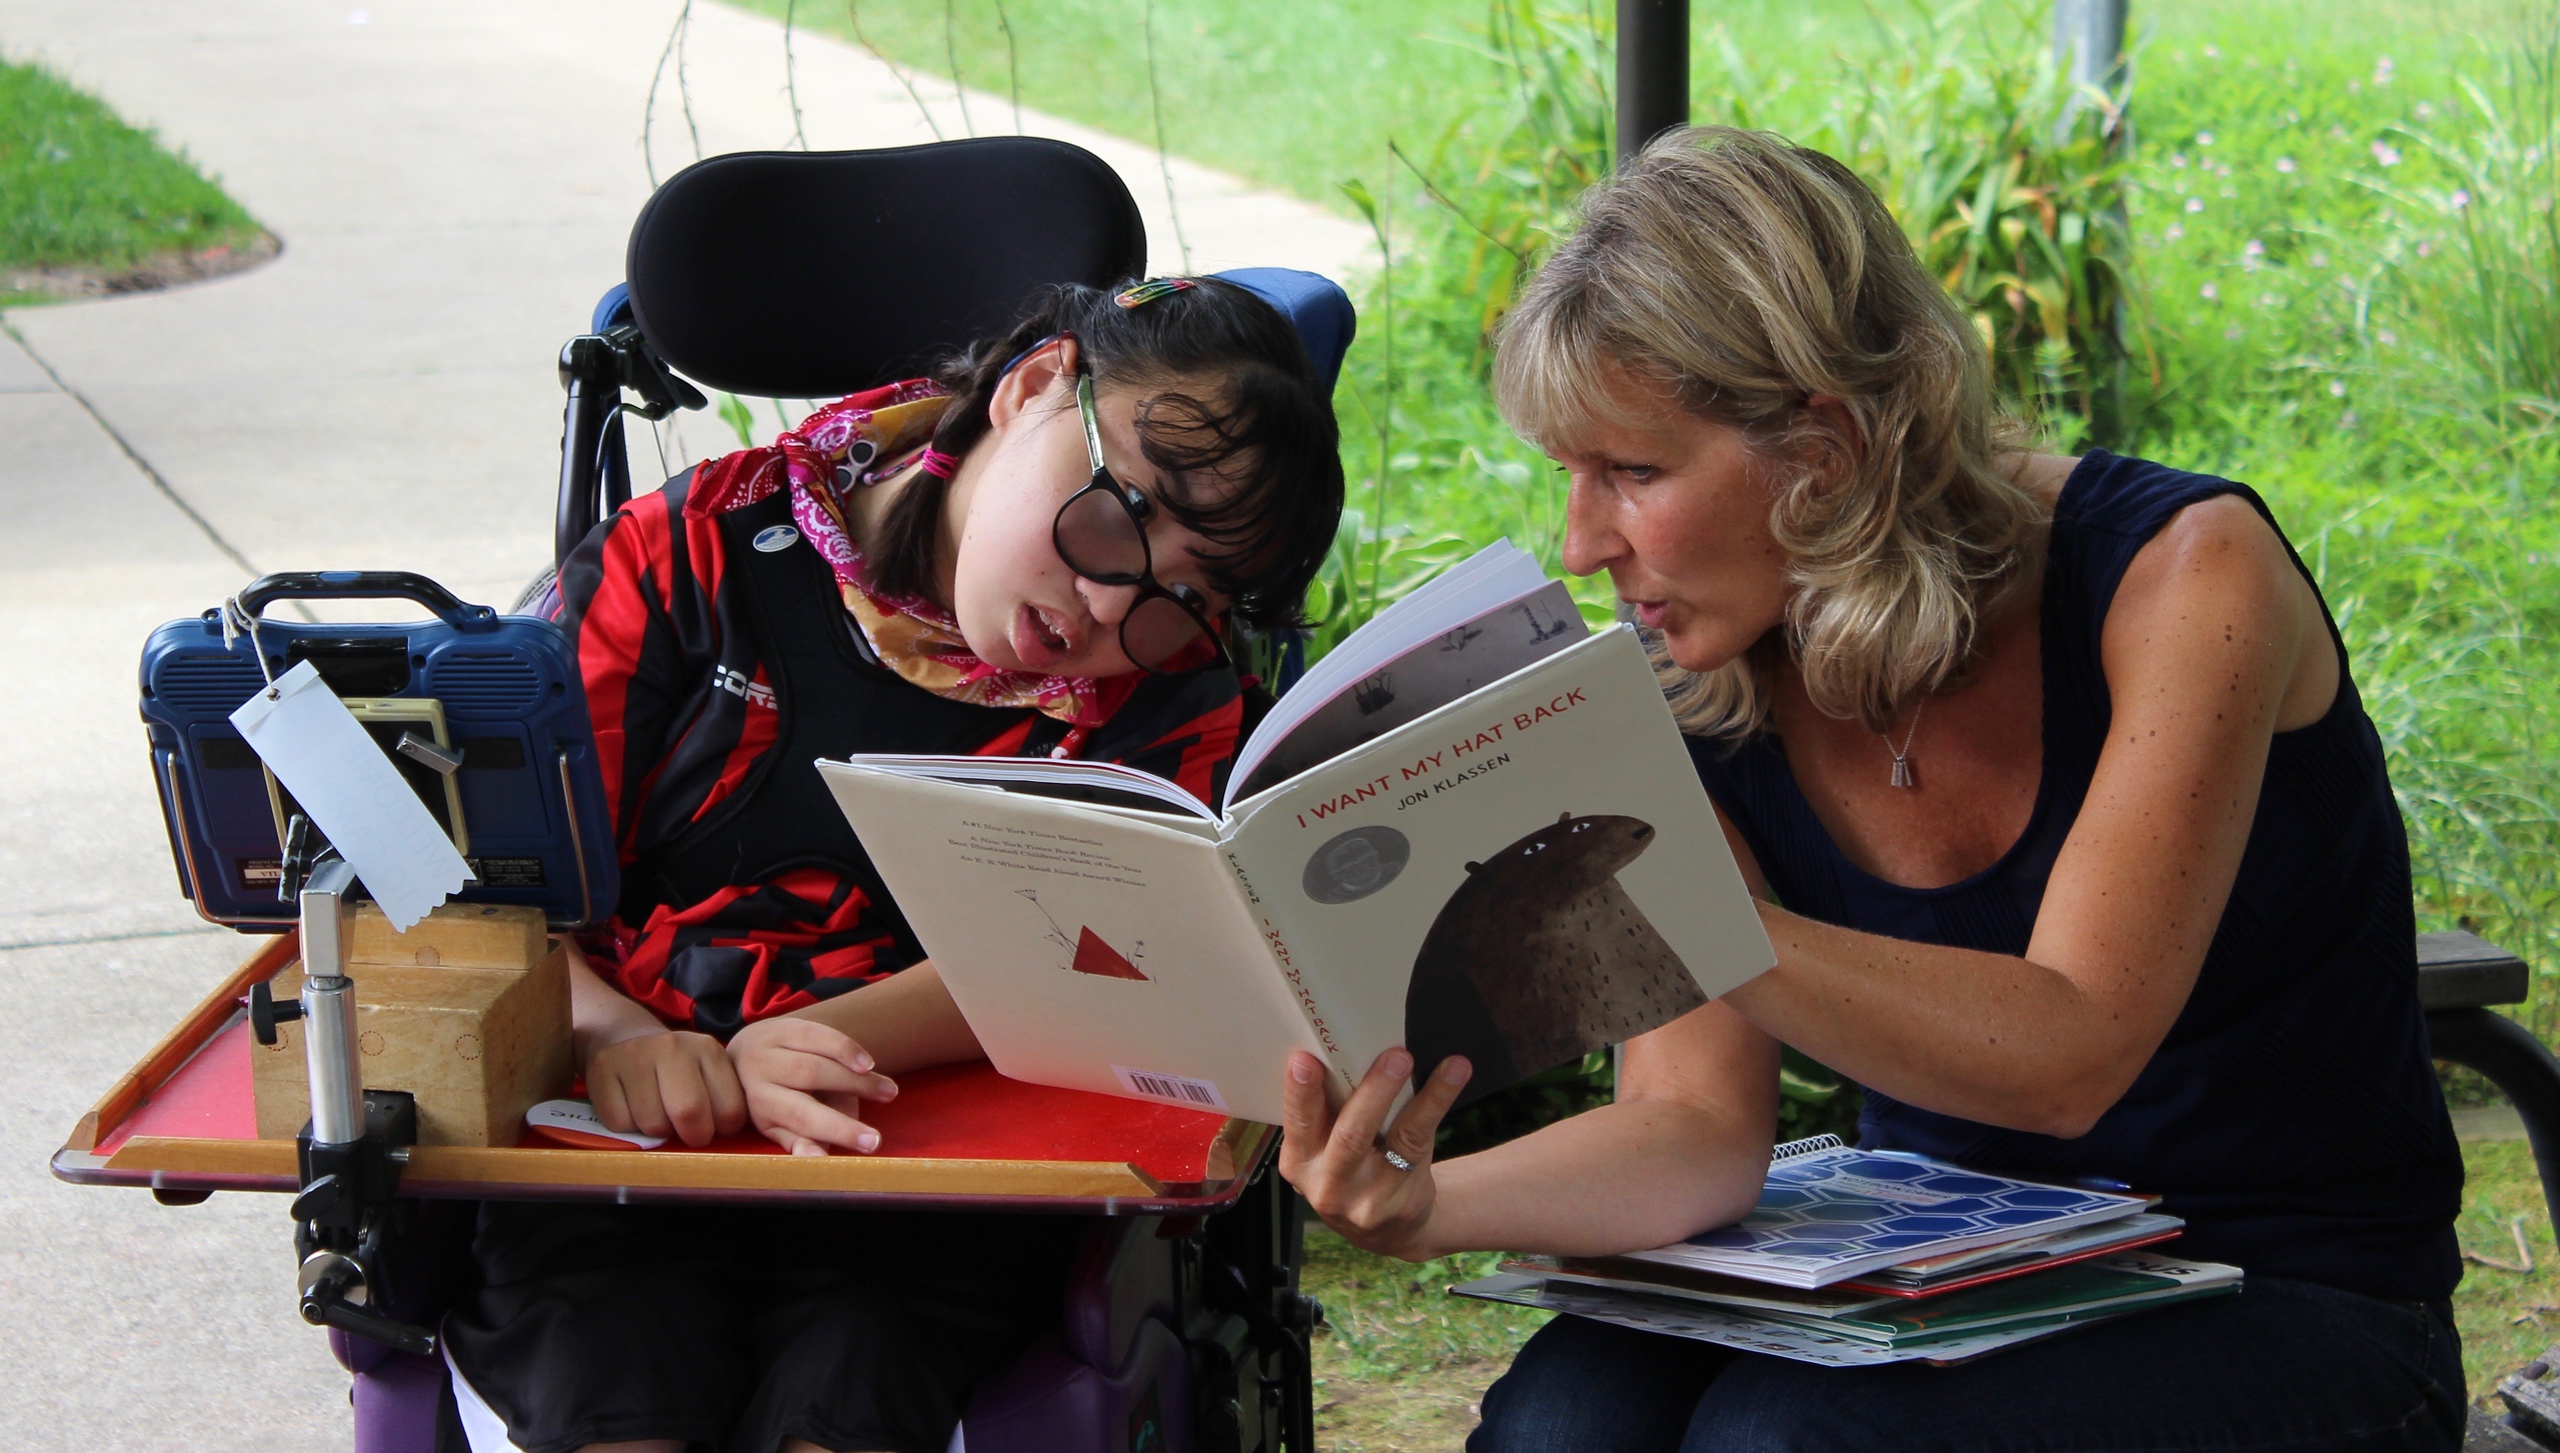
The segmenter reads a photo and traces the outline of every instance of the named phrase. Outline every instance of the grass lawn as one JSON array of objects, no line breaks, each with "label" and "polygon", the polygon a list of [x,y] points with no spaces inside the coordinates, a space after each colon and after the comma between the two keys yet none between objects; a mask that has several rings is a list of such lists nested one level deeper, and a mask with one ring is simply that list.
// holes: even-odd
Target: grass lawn
[{"label": "grass lawn", "polygon": [[0,63],[0,304],[84,289],[83,280],[95,280],[96,290],[115,290],[129,275],[200,271],[202,255],[224,249],[243,254],[271,246],[257,222],[182,155],[163,149],[150,133],[127,125],[101,103],[40,68]]},{"label": "grass lawn", "polygon": [[1320,1446],[1330,1453],[1387,1453],[1458,1448],[1476,1420],[1476,1403],[1521,1344],[1550,1314],[1446,1296],[1447,1286],[1491,1273],[1500,1256],[1478,1253],[1417,1265],[1363,1253],[1319,1225],[1310,1227],[1303,1286],[1325,1306],[1326,1322],[1315,1341],[1315,1398]]},{"label": "grass lawn", "polygon": [[[1482,1393],[1547,1314],[1448,1297],[1445,1286],[1489,1273],[1496,1256],[1464,1256],[1418,1266],[1362,1253],[1320,1227],[1310,1231],[1304,1286],[1325,1305],[1327,1322],[1316,1341],[1316,1393],[1320,1445],[1330,1453],[1439,1453],[1460,1448]],[[2469,1262],[2455,1300],[2468,1386],[2475,1405],[2493,1402],[2496,1381],[2560,1340],[2560,1257],[2527,1144],[2521,1141],[2475,1142],[2463,1146],[2469,1178],[2458,1232],[2465,1250],[2518,1265],[2510,1224],[2521,1216],[2534,1270],[2526,1274]]]},{"label": "grass lawn", "polygon": [[2527,1143],[2521,1141],[2475,1142],[2464,1146],[2468,1180],[2458,1232],[2465,1252],[2510,1265],[2520,1265],[2511,1228],[2520,1217],[2534,1269],[2529,1274],[2466,1260],[2464,1280],[2454,1299],[2464,1350],[2466,1380],[2475,1405],[2494,1401],[2495,1382],[2560,1340],[2560,1256]]}]

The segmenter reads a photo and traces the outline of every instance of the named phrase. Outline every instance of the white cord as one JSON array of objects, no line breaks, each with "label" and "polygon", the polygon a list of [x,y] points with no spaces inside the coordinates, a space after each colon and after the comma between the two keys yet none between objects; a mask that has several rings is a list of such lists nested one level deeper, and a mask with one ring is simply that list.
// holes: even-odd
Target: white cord
[{"label": "white cord", "polygon": [[268,699],[273,700],[279,696],[271,663],[265,654],[259,632],[259,617],[242,609],[238,595],[234,594],[225,601],[222,607],[223,639],[227,652],[243,632],[250,638],[257,663],[266,682]]}]

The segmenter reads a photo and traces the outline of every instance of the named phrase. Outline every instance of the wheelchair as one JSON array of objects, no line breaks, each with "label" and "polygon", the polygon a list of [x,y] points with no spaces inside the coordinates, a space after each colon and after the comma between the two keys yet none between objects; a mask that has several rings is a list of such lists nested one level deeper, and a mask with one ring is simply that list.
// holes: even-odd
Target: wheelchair
[{"label": "wheelchair", "polygon": [[[1136,205],[1114,172],[1080,147],[1005,136],[854,153],[740,153],[701,161],[661,186],[634,223],[625,274],[559,356],[565,399],[553,567],[632,494],[623,413],[654,420],[708,403],[696,383],[749,397],[826,400],[919,372],[939,352],[1003,326],[1036,288],[1063,282],[1103,287],[1142,275],[1147,245]],[[1056,1327],[974,1392],[951,1445],[981,1453],[1313,1453],[1311,1336],[1322,1310],[1299,1291],[1303,1206],[1272,1168],[1277,1134],[1238,1122],[1169,1131],[1184,1171],[1149,1176],[1136,1154],[1111,1177],[1115,1148],[1079,1156],[1074,1146],[1121,1146],[1148,1106],[1006,1082],[982,1064],[906,1076],[895,1113],[939,1128],[903,1141],[977,1178],[849,1180],[820,1197],[835,1204],[1039,1212],[1089,1217]],[[330,1325],[331,1349],[353,1377],[354,1446],[362,1453],[432,1453],[446,1418],[471,1431],[475,1410],[425,1336],[469,1274],[473,1201],[567,1196],[768,1205],[803,1192],[533,1177],[527,1148],[450,1155],[419,1145],[398,1162],[399,1244],[367,1309],[380,1340]],[[246,1083],[248,1028],[237,1005],[294,957],[294,938],[272,939],[100,1102],[53,1161],[57,1177],[82,1184],[149,1185],[165,1204],[194,1204],[217,1189],[297,1190],[290,1150],[230,1126]],[[1028,1117],[1063,1151],[1043,1158],[985,1127]],[[553,590],[548,571],[526,600]]]}]

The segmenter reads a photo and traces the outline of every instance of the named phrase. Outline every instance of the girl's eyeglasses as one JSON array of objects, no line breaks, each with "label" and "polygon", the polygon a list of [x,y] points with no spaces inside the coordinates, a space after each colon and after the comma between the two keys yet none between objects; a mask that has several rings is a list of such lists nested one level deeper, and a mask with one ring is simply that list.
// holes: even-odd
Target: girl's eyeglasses
[{"label": "girl's eyeglasses", "polygon": [[1155,675],[1184,675],[1229,661],[1201,591],[1185,584],[1164,585],[1154,578],[1146,526],[1156,509],[1154,499],[1116,479],[1104,464],[1090,372],[1079,368],[1075,387],[1092,472],[1090,482],[1064,502],[1053,522],[1053,542],[1063,562],[1078,576],[1105,586],[1137,585],[1140,595],[1119,624],[1119,641],[1130,662]]}]

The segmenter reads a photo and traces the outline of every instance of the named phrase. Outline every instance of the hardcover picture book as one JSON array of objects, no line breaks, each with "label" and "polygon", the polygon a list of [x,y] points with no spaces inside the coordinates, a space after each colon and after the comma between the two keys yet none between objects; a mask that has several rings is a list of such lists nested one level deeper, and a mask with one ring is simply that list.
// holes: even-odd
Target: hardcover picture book
[{"label": "hardcover picture book", "polygon": [[1771,966],[1770,945],[1633,630],[1589,631],[1560,584],[1506,543],[1452,569],[1352,634],[1291,689],[1240,749],[1226,803],[1204,803],[1160,777],[1107,764],[1001,758],[864,756],[819,767],[997,1070],[1016,1079],[1210,1108],[1277,1123],[1288,1056],[1303,1048],[1327,1064],[1337,1101],[1388,1046],[1408,1045],[1422,1071],[1462,1053],[1476,1067],[1466,1100],[1669,1022]]}]

